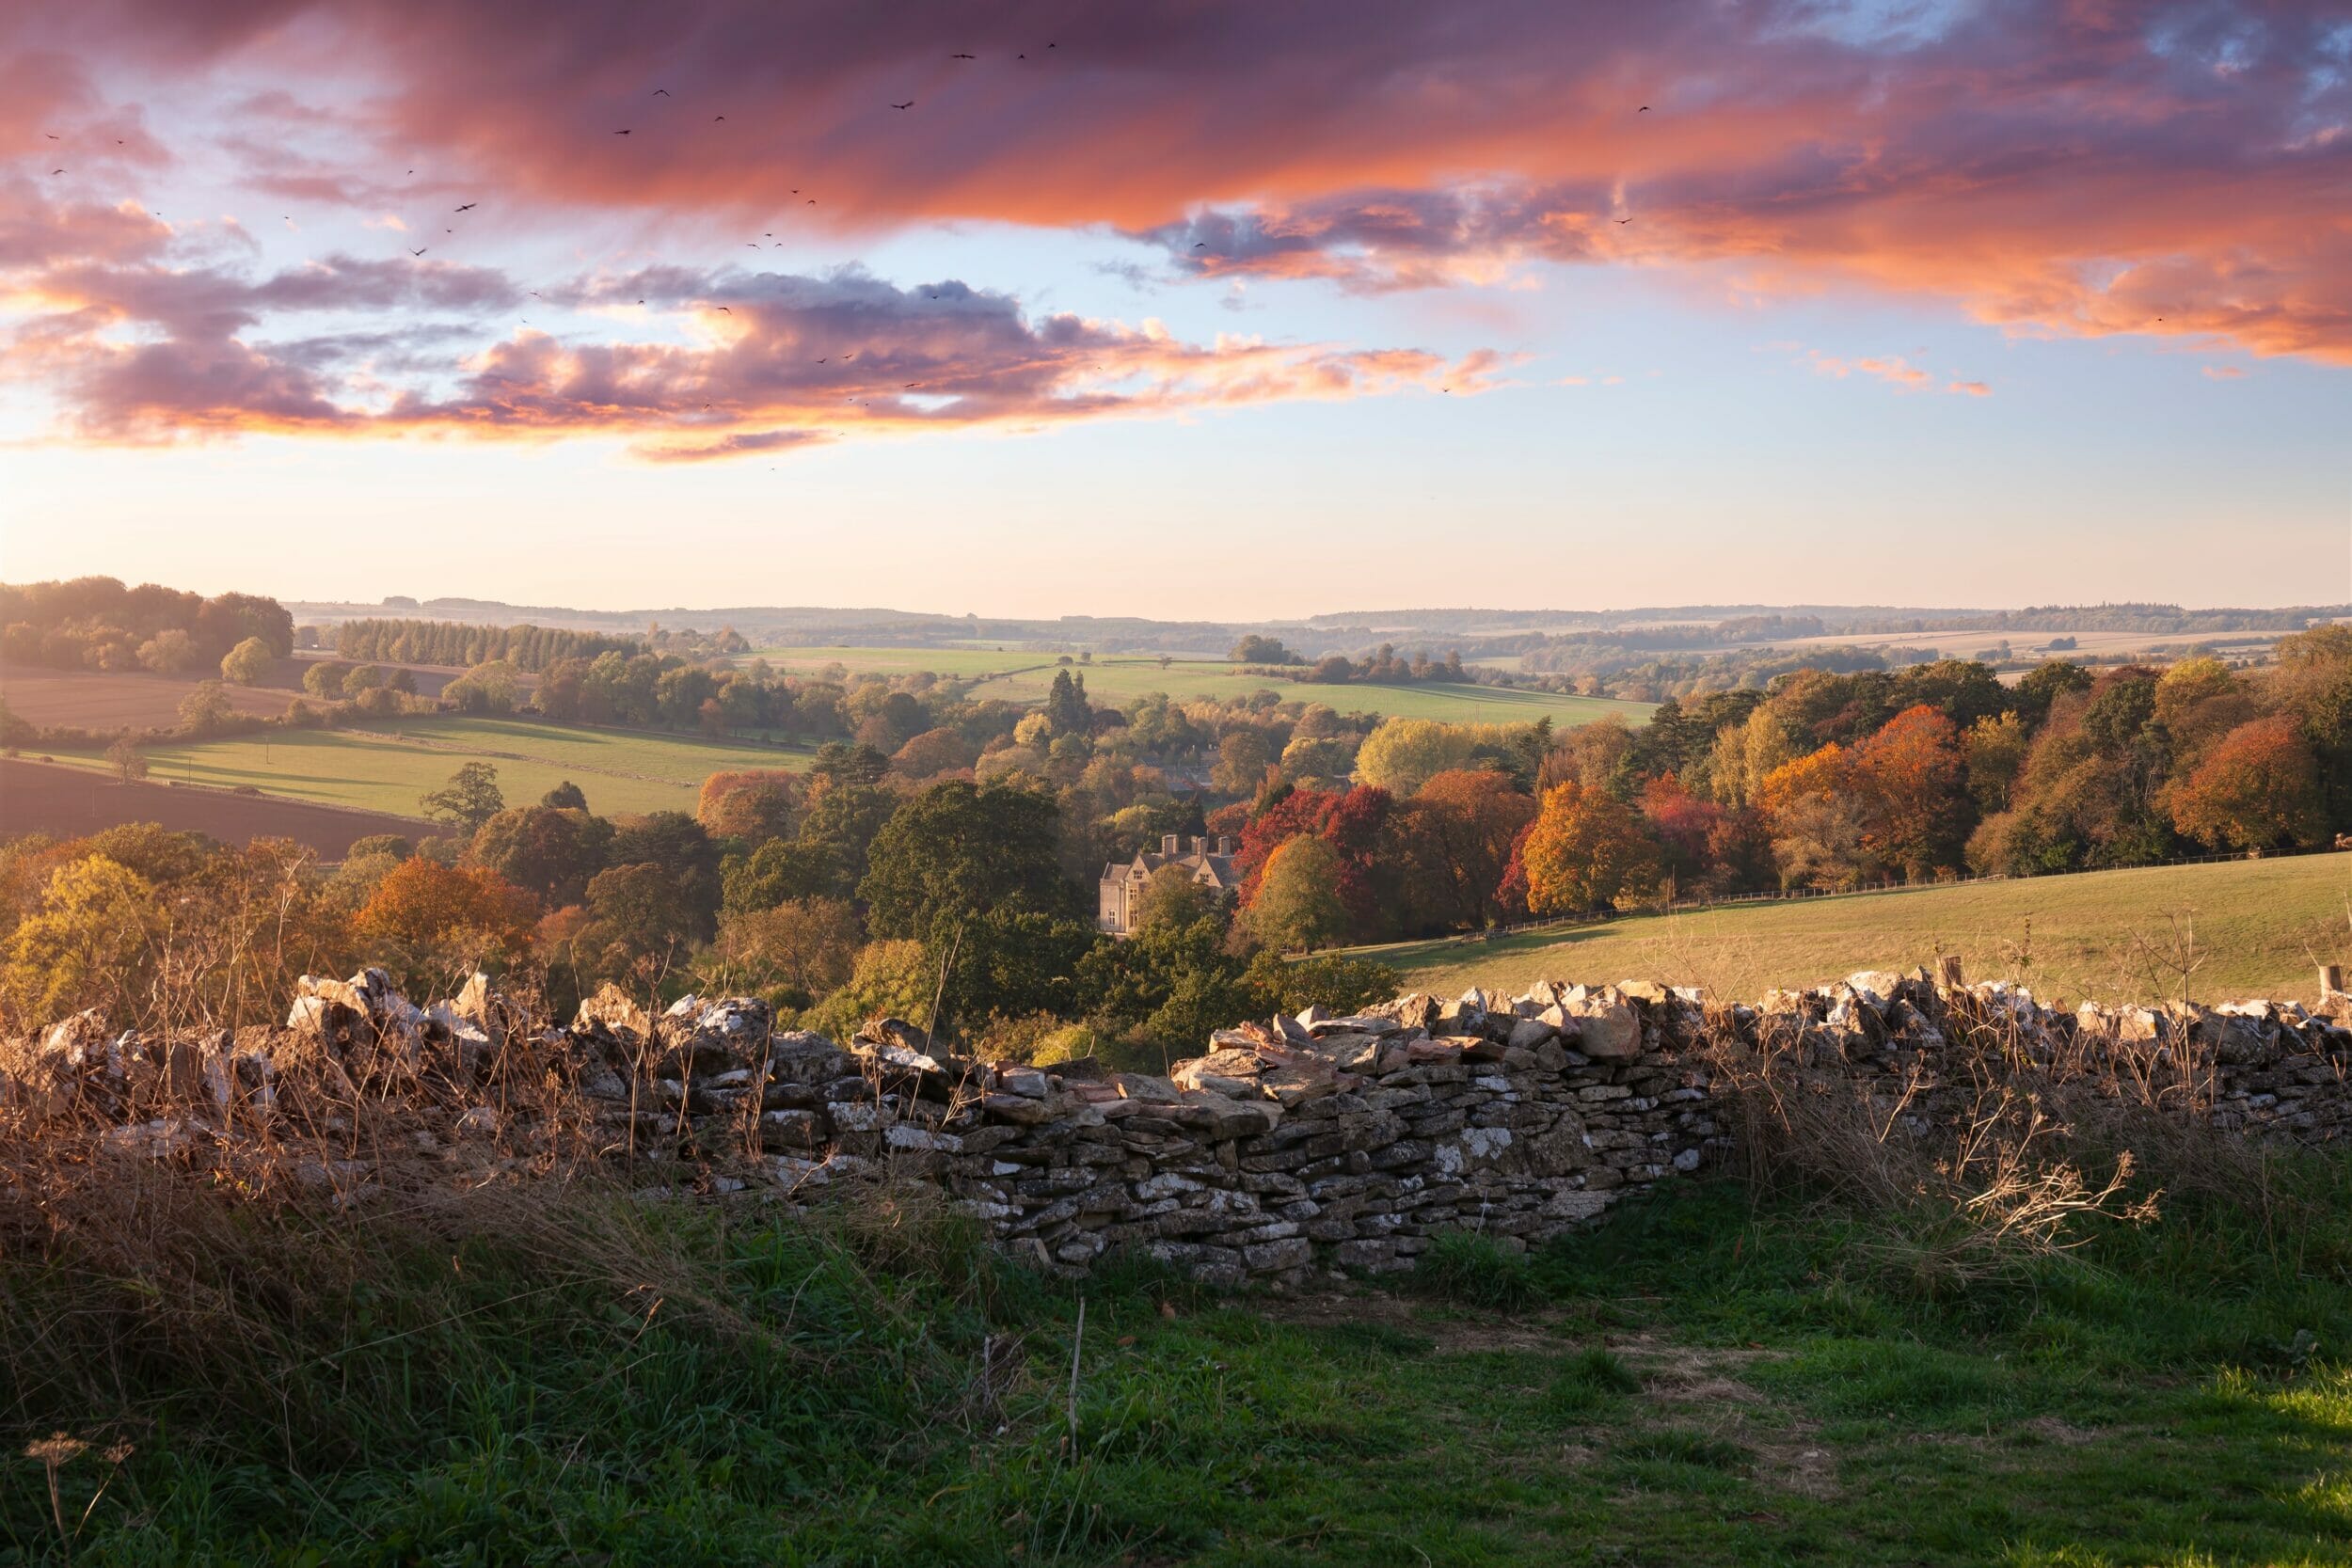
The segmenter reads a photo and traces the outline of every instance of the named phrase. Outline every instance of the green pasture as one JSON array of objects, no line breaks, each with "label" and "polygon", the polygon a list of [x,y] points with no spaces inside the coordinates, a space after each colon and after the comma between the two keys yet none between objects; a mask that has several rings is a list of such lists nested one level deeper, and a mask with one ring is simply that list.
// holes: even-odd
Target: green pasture
[{"label": "green pasture", "polygon": [[1973,978],[2011,978],[2046,998],[2160,1001],[2183,993],[2206,1001],[2257,997],[2314,999],[2316,964],[2352,957],[2352,857],[2325,854],[2002,880],[1625,918],[1601,924],[1484,940],[1469,937],[1359,949],[1402,971],[1408,985],[1450,996],[1472,985],[1516,991],[1540,977],[1596,983],[1638,978],[1708,987],[1720,996],[1752,998],[1770,987],[1812,985],[1867,968],[1907,969],[1958,952]]}]

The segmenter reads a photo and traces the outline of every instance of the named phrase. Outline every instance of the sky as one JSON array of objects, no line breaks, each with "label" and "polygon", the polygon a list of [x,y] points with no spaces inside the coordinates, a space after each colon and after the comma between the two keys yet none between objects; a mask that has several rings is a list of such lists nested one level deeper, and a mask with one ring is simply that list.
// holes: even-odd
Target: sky
[{"label": "sky", "polygon": [[2276,604],[2352,601],[2352,2],[1830,0],[1357,0],[823,4],[683,0],[81,0],[0,8],[0,578],[90,574],[304,599],[451,594],[599,609],[755,604],[881,605],[957,614],[1264,618],[1430,604],[1574,609],[1710,602]]}]

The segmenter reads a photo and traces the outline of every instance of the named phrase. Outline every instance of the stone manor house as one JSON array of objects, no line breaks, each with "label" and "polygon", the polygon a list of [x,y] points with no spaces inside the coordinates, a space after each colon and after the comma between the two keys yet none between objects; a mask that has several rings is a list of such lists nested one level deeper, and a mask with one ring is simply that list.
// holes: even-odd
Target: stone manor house
[{"label": "stone manor house", "polygon": [[1140,851],[1130,863],[1107,863],[1098,886],[1098,926],[1102,930],[1122,937],[1133,934],[1139,915],[1142,894],[1152,874],[1165,865],[1183,867],[1196,883],[1219,895],[1236,889],[1240,879],[1233,863],[1232,839],[1221,836],[1213,841],[1196,835],[1187,841],[1179,835],[1164,835],[1160,852]]}]

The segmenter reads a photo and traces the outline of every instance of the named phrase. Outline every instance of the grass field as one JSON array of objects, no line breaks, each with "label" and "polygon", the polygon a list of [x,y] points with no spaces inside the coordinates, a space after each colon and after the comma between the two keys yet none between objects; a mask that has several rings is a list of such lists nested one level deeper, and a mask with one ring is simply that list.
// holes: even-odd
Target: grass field
[{"label": "grass field", "polygon": [[[712,742],[689,737],[577,728],[514,720],[431,718],[383,721],[395,732],[306,731],[160,746],[148,750],[151,779],[181,779],[226,787],[251,786],[265,793],[414,816],[420,795],[438,787],[466,761],[486,760],[498,768],[500,785],[510,803],[529,803],[566,778],[581,786],[593,810],[605,814],[694,809],[700,785],[709,773],[731,768],[805,767],[811,752]],[[58,753],[58,761],[103,767],[102,758]]]},{"label": "grass field", "polygon": [[[2344,1563],[2352,1548],[2352,1253],[2342,1161],[2297,1180],[2298,1224],[2269,1227],[2251,1203],[2173,1197],[2156,1224],[2091,1226],[2082,1249],[1957,1291],[1928,1291],[1881,1250],[1904,1233],[1813,1205],[1692,1180],[1520,1260],[1458,1234],[1402,1286],[1330,1282],[1288,1297],[1221,1297],[1132,1264],[1075,1283],[1040,1278],[982,1251],[968,1229],[887,1205],[805,1220],[763,1203],[729,1210],[566,1189],[539,1198],[500,1184],[424,1219],[404,1204],[339,1222],[281,1217],[203,1224],[201,1245],[73,1225],[0,1259],[19,1334],[0,1356],[0,1560],[31,1562],[1036,1564],[1233,1568],[1559,1568],[1559,1564],[2002,1564],[2028,1568]],[[56,1430],[88,1444],[46,1477],[24,1449]],[[133,1275],[142,1245],[165,1260]]]},{"label": "grass field", "polygon": [[2352,959],[2352,856],[2316,856],[2090,873],[1631,918],[1561,931],[1400,944],[1357,950],[1400,968],[1410,985],[1451,996],[1471,985],[1518,991],[1540,977],[1596,983],[1634,977],[1707,986],[1720,995],[1752,999],[1769,987],[1815,984],[1863,969],[1928,966],[1937,953],[1959,952],[1972,978],[2012,978],[2045,998],[2159,1001],[2180,993],[2182,962],[2195,962],[2188,991],[2200,1001],[2257,997],[2315,999],[2315,963]]},{"label": "grass field", "polygon": [[[1073,669],[1084,676],[1090,700],[1119,705],[1156,691],[1177,698],[1234,699],[1264,689],[1285,701],[1326,704],[1338,710],[1460,722],[1530,723],[1548,715],[1561,731],[1613,713],[1635,724],[1645,722],[1653,705],[1470,685],[1434,684],[1377,685],[1316,685],[1255,677],[1224,661],[1173,661],[1164,669],[1157,659],[1110,658]],[[972,694],[1030,703],[1043,699],[1057,671],[1050,667],[983,683]]]},{"label": "grass field", "polygon": [[[1557,729],[1565,729],[1614,712],[1635,725],[1645,721],[1652,705],[1466,685],[1317,686],[1250,675],[1224,659],[1175,658],[1164,667],[1157,657],[1110,657],[1070,668],[1084,678],[1091,700],[1120,706],[1150,693],[1228,700],[1266,689],[1284,700],[1326,704],[1337,709],[1456,721],[1527,723],[1548,715]],[[814,671],[836,661],[850,670],[897,674],[924,671],[968,679],[986,677],[973,689],[973,696],[1033,704],[1044,698],[1058,669],[1057,654],[959,648],[782,647],[759,650],[755,655],[785,670]]]}]

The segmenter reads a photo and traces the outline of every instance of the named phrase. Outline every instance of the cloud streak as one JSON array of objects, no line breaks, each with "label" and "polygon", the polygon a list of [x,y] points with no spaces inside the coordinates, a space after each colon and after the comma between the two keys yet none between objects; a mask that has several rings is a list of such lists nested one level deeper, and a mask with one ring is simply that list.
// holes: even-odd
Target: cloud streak
[{"label": "cloud streak", "polygon": [[[1159,326],[1057,314],[1031,317],[1013,298],[950,280],[904,289],[853,270],[824,277],[668,267],[576,280],[540,293],[552,307],[612,314],[667,334],[590,340],[522,325],[501,332],[478,319],[522,307],[525,295],[498,270],[440,262],[331,257],[300,268],[250,277],[216,257],[173,265],[173,236],[156,225],[138,229],[109,261],[56,261],[36,246],[16,292],[40,303],[8,339],[8,372],[58,388],[72,433],[86,440],[136,444],[254,433],[371,436],[431,433],[490,438],[628,437],[644,456],[668,462],[768,454],[858,435],[989,426],[1009,428],[1412,390],[1473,392],[1496,386],[1504,357],[1483,351],[1451,361],[1427,351],[1278,343],[1239,337],[1187,342]],[[389,319],[395,325],[264,337],[269,325],[323,318]]]}]

